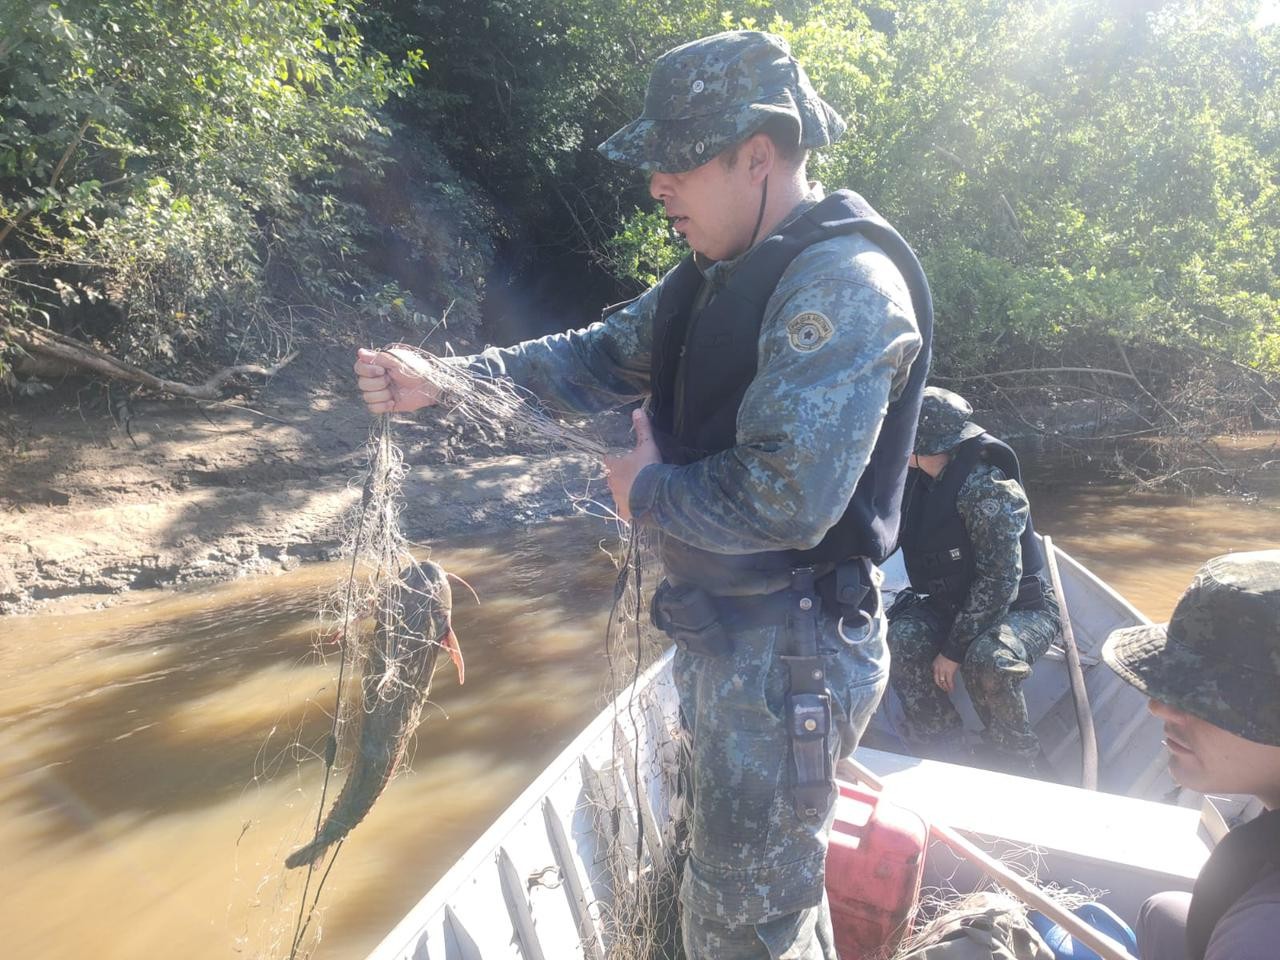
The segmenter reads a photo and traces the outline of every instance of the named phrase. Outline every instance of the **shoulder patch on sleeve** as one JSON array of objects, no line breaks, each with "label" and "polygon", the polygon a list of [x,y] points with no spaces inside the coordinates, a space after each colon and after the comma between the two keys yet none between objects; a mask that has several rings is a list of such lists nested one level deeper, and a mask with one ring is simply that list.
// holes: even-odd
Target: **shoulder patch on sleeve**
[{"label": "shoulder patch on sleeve", "polygon": [[1000,503],[993,499],[982,499],[978,505],[978,511],[984,518],[991,519],[998,515],[1001,511]]},{"label": "shoulder patch on sleeve", "polygon": [[815,311],[806,311],[791,318],[786,325],[790,346],[798,352],[805,353],[814,352],[823,346],[831,337],[834,331],[833,323],[822,313]]}]

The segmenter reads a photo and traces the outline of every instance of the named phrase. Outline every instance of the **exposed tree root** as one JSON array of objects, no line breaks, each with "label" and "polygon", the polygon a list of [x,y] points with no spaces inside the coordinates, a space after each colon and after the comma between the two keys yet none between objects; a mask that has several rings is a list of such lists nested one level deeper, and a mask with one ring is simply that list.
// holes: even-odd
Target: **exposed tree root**
[{"label": "exposed tree root", "polygon": [[2,336],[39,360],[60,364],[73,370],[85,371],[111,379],[134,383],[156,392],[197,400],[215,401],[221,399],[222,389],[226,382],[235,377],[245,375],[271,377],[298,356],[299,351],[293,351],[273,365],[243,364],[226,367],[213,374],[201,384],[189,384],[157,376],[136,365],[113,356],[85,343],[19,320],[0,329]]}]

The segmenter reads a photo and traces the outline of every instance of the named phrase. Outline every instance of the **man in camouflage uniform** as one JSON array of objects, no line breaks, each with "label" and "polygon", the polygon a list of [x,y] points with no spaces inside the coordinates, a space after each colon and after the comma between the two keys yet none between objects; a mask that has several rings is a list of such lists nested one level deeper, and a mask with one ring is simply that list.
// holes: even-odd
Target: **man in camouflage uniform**
[{"label": "man in camouflage uniform", "polygon": [[973,410],[962,396],[931,386],[925,391],[905,499],[900,541],[911,584],[891,608],[888,640],[892,655],[891,683],[905,710],[908,738],[921,754],[948,760],[964,754],[961,719],[950,698],[959,671],[983,725],[986,763],[1009,772],[1034,773],[1040,746],[1029,719],[1021,688],[1033,665],[1059,634],[1059,609],[1044,573],[1044,562],[1031,522],[1029,506],[1013,451],[968,419]]},{"label": "man in camouflage uniform", "polygon": [[[643,115],[600,146],[604,155],[648,173],[651,192],[693,252],[656,286],[591,327],[461,359],[479,374],[509,378],[555,409],[591,413],[647,396],[647,411],[635,412],[636,449],[605,462],[618,514],[657,531],[666,577],[654,601],[653,620],[676,640],[674,672],[690,742],[689,852],[681,885],[682,935],[687,958],[835,958],[822,874],[834,803],[833,763],[853,750],[886,685],[887,655],[878,587],[870,561],[890,550],[926,367],[931,308],[924,276],[905,242],[858,197],[841,191],[828,197],[805,177],[806,151],[837,140],[846,125],[818,95],[780,37],[739,30],[685,44],[659,58],[651,75]],[[355,370],[371,413],[411,410],[435,402],[440,390],[410,354],[359,352]]]},{"label": "man in camouflage uniform", "polygon": [[1158,894],[1143,905],[1137,922],[1141,960],[1272,960],[1280,951],[1280,734],[1280,549],[1221,556],[1203,565],[1178,603],[1169,624],[1133,627],[1112,632],[1102,650],[1103,658],[1122,678],[1150,697],[1149,710],[1163,722],[1172,775],[1182,786],[1205,793],[1254,795],[1266,812],[1232,829],[1218,844],[1197,878],[1192,895],[1181,891]]}]

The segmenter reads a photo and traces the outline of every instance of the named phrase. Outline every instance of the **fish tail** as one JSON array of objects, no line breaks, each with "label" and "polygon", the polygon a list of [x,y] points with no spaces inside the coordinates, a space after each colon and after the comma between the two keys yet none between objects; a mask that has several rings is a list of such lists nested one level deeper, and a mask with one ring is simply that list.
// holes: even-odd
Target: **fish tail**
[{"label": "fish tail", "polygon": [[327,849],[331,846],[333,841],[322,832],[321,835],[311,842],[300,848],[286,858],[285,863],[286,868],[292,869],[313,864],[321,858]]},{"label": "fish tail", "polygon": [[441,642],[449,653],[451,659],[457,670],[459,685],[465,683],[465,666],[459,642],[451,627]]}]

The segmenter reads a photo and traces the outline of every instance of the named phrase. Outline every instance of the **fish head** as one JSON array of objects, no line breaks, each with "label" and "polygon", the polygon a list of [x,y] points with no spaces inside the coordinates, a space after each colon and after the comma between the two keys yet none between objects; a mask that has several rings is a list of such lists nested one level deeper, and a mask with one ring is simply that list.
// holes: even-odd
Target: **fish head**
[{"label": "fish head", "polygon": [[405,606],[413,611],[414,632],[421,634],[426,641],[440,643],[451,632],[452,594],[448,575],[438,563],[428,560],[410,569],[403,580],[410,593]]}]

